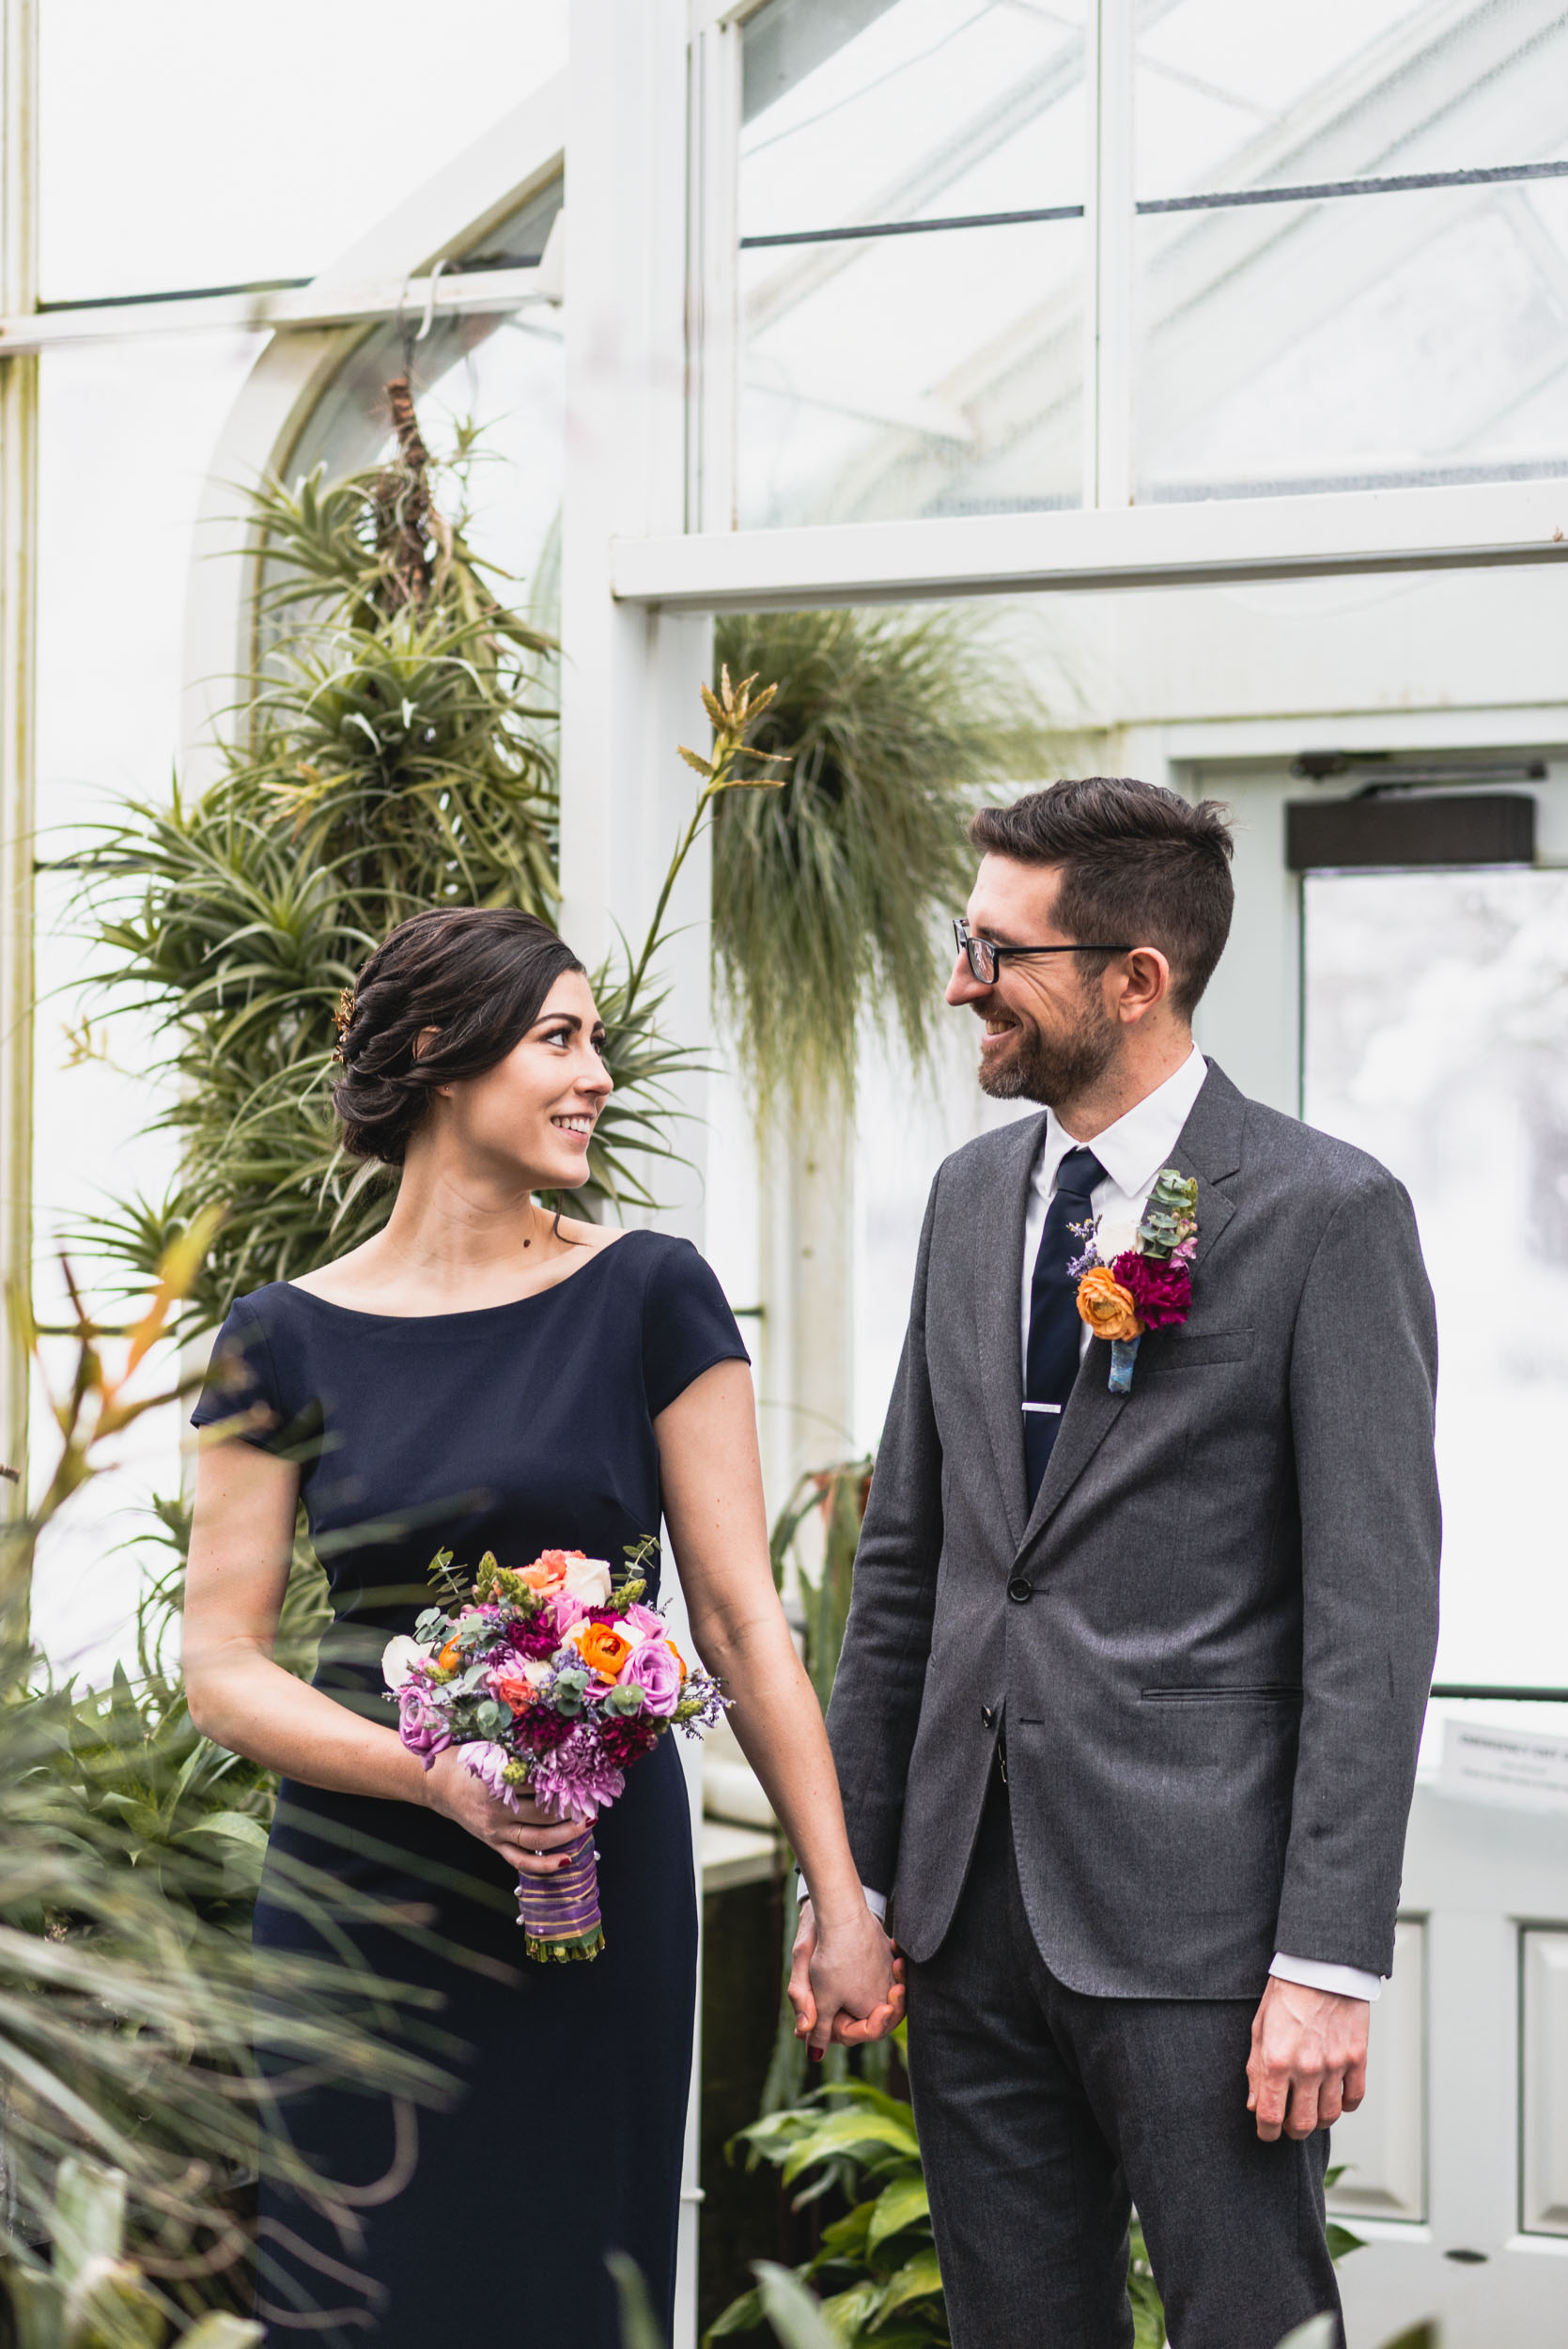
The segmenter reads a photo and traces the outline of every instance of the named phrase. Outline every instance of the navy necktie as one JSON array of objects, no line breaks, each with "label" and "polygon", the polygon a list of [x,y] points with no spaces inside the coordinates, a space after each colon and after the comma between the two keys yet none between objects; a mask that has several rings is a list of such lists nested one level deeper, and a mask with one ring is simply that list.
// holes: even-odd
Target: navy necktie
[{"label": "navy necktie", "polygon": [[1085,1237],[1071,1228],[1093,1221],[1092,1193],[1106,1173],[1091,1149],[1075,1145],[1061,1161],[1032,1273],[1024,1408],[1024,1442],[1029,1505],[1032,1510],[1079,1364],[1083,1324],[1077,1309],[1077,1282],[1068,1275],[1067,1266],[1085,1252]]}]

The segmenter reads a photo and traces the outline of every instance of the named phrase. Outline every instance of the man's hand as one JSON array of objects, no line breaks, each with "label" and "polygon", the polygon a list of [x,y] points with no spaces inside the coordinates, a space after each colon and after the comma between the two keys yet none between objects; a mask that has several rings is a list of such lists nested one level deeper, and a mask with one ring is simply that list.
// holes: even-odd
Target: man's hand
[{"label": "man's hand", "polygon": [[858,2046],[886,2037],[904,2017],[904,1961],[881,1925],[866,1906],[836,1926],[819,1929],[810,1897],[801,1904],[787,1993],[796,2015],[796,2037],[808,2039],[810,2060],[819,2061],[829,2043]]},{"label": "man's hand", "polygon": [[1248,2070],[1250,2088],[1248,2109],[1255,2115],[1258,2138],[1272,2142],[1281,2135],[1300,2140],[1358,2108],[1365,2094],[1370,2011],[1367,2000],[1314,1989],[1271,1975],[1254,2019]]}]

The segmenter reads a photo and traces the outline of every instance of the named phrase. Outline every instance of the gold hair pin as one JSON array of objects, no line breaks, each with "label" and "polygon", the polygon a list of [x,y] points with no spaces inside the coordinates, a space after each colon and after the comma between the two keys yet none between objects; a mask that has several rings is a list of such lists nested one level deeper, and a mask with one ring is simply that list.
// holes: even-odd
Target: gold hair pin
[{"label": "gold hair pin", "polygon": [[344,1041],[346,1034],[355,1016],[356,1006],[355,991],[350,986],[341,989],[333,1016],[337,1039],[332,1053],[332,1061],[340,1064],[345,1063]]}]

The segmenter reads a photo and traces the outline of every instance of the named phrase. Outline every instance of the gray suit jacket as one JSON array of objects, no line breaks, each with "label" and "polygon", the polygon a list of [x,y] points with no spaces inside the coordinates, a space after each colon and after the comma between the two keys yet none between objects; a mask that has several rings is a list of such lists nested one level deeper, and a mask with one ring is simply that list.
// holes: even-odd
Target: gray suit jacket
[{"label": "gray suit jacket", "polygon": [[1198,1180],[1199,1233],[1188,1323],[1142,1338],[1130,1395],[1108,1392],[1109,1346],[1090,1345],[1033,1511],[1026,1510],[1018,1306],[1025,1206],[1043,1121],[1023,1120],[960,1149],[938,1171],[921,1240],[908,1335],[873,1481],[829,1727],[862,1880],[893,1892],[896,1937],[917,1962],[935,1953],[960,1899],[1003,1712],[1017,1859],[1039,1952],[1060,1980],[1084,1994],[1211,1999],[1257,1995],[1273,1952],[1389,1972],[1407,1812],[1436,1642],[1440,1522],[1434,1457],[1436,1318],[1407,1193],[1374,1159],[1246,1098],[1212,1066],[1171,1162]]}]

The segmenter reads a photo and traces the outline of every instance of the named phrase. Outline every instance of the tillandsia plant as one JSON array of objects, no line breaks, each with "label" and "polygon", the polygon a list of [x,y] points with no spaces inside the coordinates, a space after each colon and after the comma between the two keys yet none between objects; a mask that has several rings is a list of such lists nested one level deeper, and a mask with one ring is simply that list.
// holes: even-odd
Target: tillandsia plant
[{"label": "tillandsia plant", "polygon": [[[124,2339],[159,2343],[177,2318],[234,2300],[246,2254],[241,2183],[256,2161],[257,2124],[275,2100],[254,2058],[282,2074],[327,2076],[412,2105],[442,2102],[448,2084],[415,1997],[356,1970],[253,1952],[232,1926],[255,1874],[265,1798],[243,1765],[220,1795],[230,1761],[192,1730],[182,1709],[166,1745],[151,1740],[125,1685],[94,1701],[51,1686],[26,1634],[27,1565],[39,1535],[84,1487],[114,1467],[119,1439],[142,1418],[180,1399],[194,1382],[159,1375],[160,1353],[216,1215],[195,1224],[161,1266],[151,1298],[126,1332],[106,1332],[87,1315],[68,1267],[67,1290],[76,1300],[73,1374],[51,1401],[62,1442],[40,1501],[0,1531],[0,2087],[8,2216],[0,2272],[23,2342],[48,2344],[54,2311],[65,2343],[116,2341],[114,2326],[71,2331],[80,2307],[50,2293],[70,2266],[71,2163],[116,2171],[141,2327]],[[285,1894],[332,1934],[369,1910],[324,1870],[297,1872]],[[334,2187],[280,2138],[270,2158],[304,2191],[334,2203]]]},{"label": "tillandsia plant", "polygon": [[715,626],[715,658],[733,677],[757,673],[775,681],[774,694],[753,711],[752,745],[783,760],[783,788],[775,794],[729,800],[716,815],[713,883],[713,971],[760,1107],[799,1103],[831,1084],[852,1097],[860,1035],[867,1027],[899,1034],[918,1066],[926,1058],[940,1003],[939,922],[965,902],[974,869],[964,825],[974,800],[1006,781],[1043,777],[1063,748],[1028,680],[971,613],[824,610],[722,616]]},{"label": "tillandsia plant", "polygon": [[[148,1011],[163,1042],[169,1103],[154,1122],[179,1138],[180,1172],[165,1199],[125,1199],[79,1236],[126,1293],[135,1290],[195,1214],[218,1197],[231,1208],[182,1312],[183,1335],[216,1325],[236,1295],[272,1280],[289,1279],[364,1240],[386,1220],[395,1188],[387,1170],[344,1157],[330,1107],[332,1010],[371,949],[399,919],[439,904],[515,905],[551,919],[557,899],[554,716],[544,692],[555,646],[499,600],[500,578],[470,551],[463,505],[444,516],[405,384],[389,386],[398,440],[394,462],[335,483],[265,484],[251,499],[251,516],[268,553],[257,602],[258,668],[240,692],[222,775],[204,794],[133,804],[76,864],[99,952],[93,978],[110,1012]],[[699,805],[676,850],[642,950],[624,949],[594,975],[615,1089],[597,1125],[581,1206],[653,1204],[647,1164],[677,1156],[672,1081],[697,1057],[662,1034],[657,967],[674,879],[720,796],[771,771],[747,740],[772,699],[751,681],[705,695],[716,734],[710,756],[684,753],[704,777]],[[470,438],[447,474],[461,500]]]},{"label": "tillandsia plant", "polygon": [[543,690],[553,646],[507,609],[466,537],[467,435],[443,478],[456,508],[444,514],[405,383],[389,386],[397,442],[392,462],[327,486],[318,472],[292,488],[268,481],[248,501],[266,558],[255,606],[256,670],[238,685],[218,780],[203,793],[129,804],[119,820],[75,858],[97,951],[93,974],[109,1013],[149,1012],[163,1045],[169,1103],[155,1122],[179,1139],[179,1175],[166,1199],[124,1201],[82,1237],[133,1291],[192,1218],[217,1197],[231,1208],[187,1304],[185,1329],[214,1325],[242,1290],[299,1272],[366,1237],[386,1217],[391,1186],[342,1157],[329,1103],[332,1007],[373,946],[401,918],[442,902],[518,906],[549,919],[556,900],[555,718]]}]

